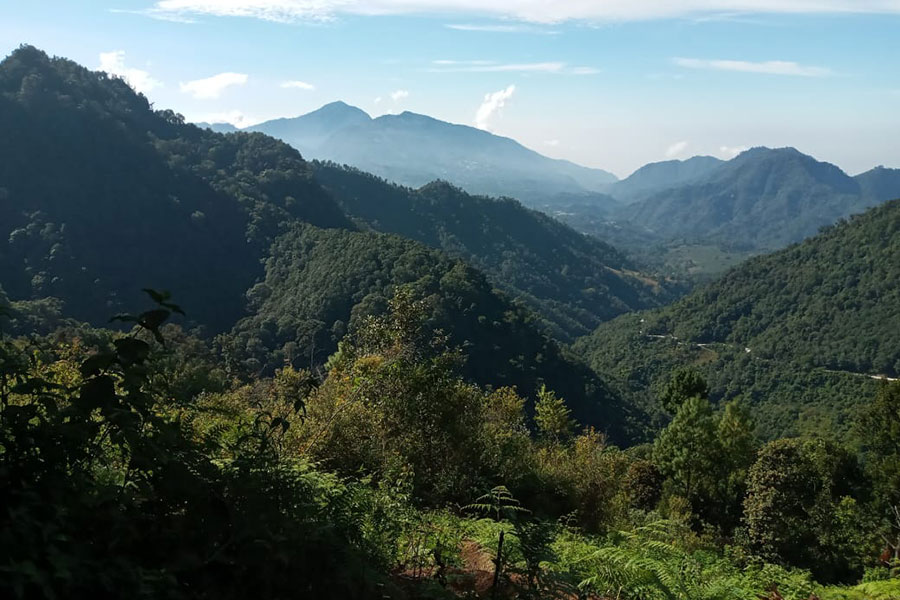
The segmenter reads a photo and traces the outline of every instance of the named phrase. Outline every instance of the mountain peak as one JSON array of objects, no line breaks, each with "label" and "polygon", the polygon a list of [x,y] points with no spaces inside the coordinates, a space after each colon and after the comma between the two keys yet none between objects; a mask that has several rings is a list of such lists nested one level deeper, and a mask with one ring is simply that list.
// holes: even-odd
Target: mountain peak
[{"label": "mountain peak", "polygon": [[329,117],[342,116],[356,116],[361,117],[363,116],[367,119],[371,119],[370,115],[358,107],[348,104],[343,101],[339,100],[324,105],[318,109],[297,118],[307,117],[312,115],[331,116]]}]

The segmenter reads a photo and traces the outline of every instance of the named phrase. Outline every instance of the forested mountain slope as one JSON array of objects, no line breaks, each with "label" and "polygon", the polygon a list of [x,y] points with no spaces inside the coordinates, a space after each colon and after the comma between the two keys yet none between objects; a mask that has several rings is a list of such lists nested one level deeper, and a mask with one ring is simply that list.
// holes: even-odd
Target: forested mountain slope
[{"label": "forested mountain slope", "polygon": [[668,368],[694,363],[703,365],[719,398],[741,395],[769,404],[766,410],[772,427],[789,428],[803,407],[814,407],[825,417],[841,420],[864,395],[860,389],[875,385],[871,375],[899,376],[900,367],[900,199],[875,208],[832,227],[810,239],[779,252],[749,260],[715,282],[662,309],[623,317],[604,325],[576,345],[600,372],[614,372],[641,390],[653,385]]},{"label": "forested mountain slope", "polygon": [[865,193],[860,183],[833,165],[818,161],[791,148],[754,148],[714,169],[705,177],[654,194],[621,210],[618,216],[650,229],[663,238],[710,241],[745,249],[777,249],[815,234],[821,227],[900,195],[900,187],[888,186],[869,187]]},{"label": "forested mountain slope", "polygon": [[627,177],[615,183],[608,188],[608,193],[617,199],[624,202],[633,202],[643,197],[664,189],[671,188],[705,176],[725,162],[721,160],[710,156],[696,156],[683,160],[673,160],[651,163],[643,166]]},{"label": "forested mountain slope", "polygon": [[365,316],[382,313],[399,286],[409,286],[415,296],[427,299],[429,310],[428,328],[447,332],[451,345],[462,347],[468,357],[463,370],[469,378],[484,385],[515,386],[529,396],[543,383],[568,398],[577,419],[583,423],[592,423],[622,440],[625,415],[616,394],[585,366],[566,354],[536,328],[531,313],[515,306],[493,292],[485,277],[474,269],[420,243],[393,235],[321,229],[299,224],[277,239],[266,265],[266,278],[248,293],[253,314],[237,323],[232,334],[219,340],[231,360],[241,361],[243,371],[270,371],[285,363],[307,366],[324,363],[346,332],[356,329]]},{"label": "forested mountain slope", "polygon": [[[204,325],[203,336],[218,335],[236,375],[271,372],[285,364],[319,367],[336,348],[336,342],[363,317],[381,312],[397,289],[409,283],[435,307],[433,325],[444,329],[454,344],[468,349],[467,377],[486,383],[515,386],[532,395],[540,382],[553,383],[570,401],[582,421],[620,435],[625,426],[614,393],[584,365],[563,353],[530,311],[497,294],[480,272],[416,241],[374,233],[360,233],[295,149],[262,133],[217,134],[185,123],[172,111],[156,112],[123,82],[24,46],[0,64],[0,123],[7,134],[0,141],[0,283],[11,302],[53,298],[47,310],[97,325],[136,304],[143,288],[168,289],[187,312],[187,325]],[[600,297],[586,323],[624,310],[613,297]],[[493,200],[450,215],[468,223],[480,221],[477,210],[491,211]],[[617,260],[615,250],[589,242],[584,249]],[[578,235],[540,216],[539,225],[581,239]],[[388,212],[384,218],[416,218]],[[517,213],[535,219],[515,203]],[[435,195],[428,202],[452,201]],[[579,307],[563,309],[580,315]]]},{"label": "forested mountain slope", "polygon": [[259,261],[284,222],[296,219],[324,226],[352,226],[335,203],[313,179],[307,165],[292,147],[261,134],[220,135],[186,124],[171,111],[153,112],[145,97],[136,94],[123,82],[86,69],[64,59],[51,59],[37,49],[23,46],[0,64],[0,273],[7,292],[16,299],[57,295],[65,301],[70,315],[97,323],[138,301],[142,286],[176,290],[180,301],[193,308],[192,319],[215,330],[227,329],[243,312],[243,292],[263,273]]},{"label": "forested mountain slope", "polygon": [[423,115],[407,112],[397,115],[388,114],[374,119],[359,109],[337,101],[301,117],[269,121],[249,128],[277,137],[301,150],[307,157],[347,164],[404,185],[419,187],[437,179],[446,180],[473,193],[516,197],[527,203],[542,203],[560,193],[584,193],[600,191],[617,180],[615,176],[603,170],[583,167],[567,161],[548,158],[523,146],[516,141],[472,127],[449,123]]},{"label": "forested mountain slope", "polygon": [[541,213],[525,208],[515,200],[473,196],[444,182],[434,182],[416,190],[396,185],[355,169],[317,162],[314,166],[316,177],[337,199],[346,212],[377,231],[395,233],[443,250],[484,271],[494,284],[515,298],[520,299],[543,318],[557,337],[565,341],[590,332],[601,322],[628,311],[658,306],[673,299],[680,289],[676,284],[647,278],[621,253],[598,239],[580,234]]}]

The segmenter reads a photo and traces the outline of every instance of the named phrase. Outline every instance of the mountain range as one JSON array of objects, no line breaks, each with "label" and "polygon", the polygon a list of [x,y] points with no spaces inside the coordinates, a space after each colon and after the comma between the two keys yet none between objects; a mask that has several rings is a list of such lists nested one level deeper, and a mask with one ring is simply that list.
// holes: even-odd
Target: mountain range
[{"label": "mountain range", "polygon": [[[275,119],[247,128],[282,140],[298,149],[305,157],[347,164],[403,185],[418,187],[437,179],[447,180],[471,193],[514,197],[532,205],[548,203],[557,194],[587,194],[601,191],[618,179],[606,171],[584,167],[568,161],[549,158],[525,147],[512,139],[495,135],[477,128],[445,122],[431,117],[410,112],[373,118],[360,109],[341,102],[334,102],[312,112],[295,118]],[[229,132],[230,126],[214,125],[220,131]]]},{"label": "mountain range", "polygon": [[616,218],[643,226],[665,240],[680,239],[710,241],[753,250],[777,249],[815,234],[820,228],[880,203],[900,196],[900,170],[879,169],[851,177],[834,165],[819,161],[792,148],[769,149],[760,147],[746,151],[729,161],[716,165],[707,161],[705,172],[652,193],[614,212]]},{"label": "mountain range", "polygon": [[473,197],[443,183],[412,191],[349,169],[307,163],[293,147],[261,133],[243,132],[225,135],[191,125],[171,110],[156,110],[124,82],[23,45],[0,64],[0,180],[0,295],[21,309],[54,298],[42,320],[57,312],[98,326],[140,304],[142,287],[168,290],[188,314],[183,323],[213,338],[234,374],[271,372],[287,363],[315,369],[324,364],[344,335],[370,316],[381,314],[398,288],[411,288],[429,308],[429,324],[471,355],[463,370],[475,382],[514,386],[530,394],[543,382],[565,395],[578,419],[621,436],[627,419],[614,391],[546,333],[551,331],[571,338],[622,312],[667,301],[664,284],[638,272],[620,253],[514,201]]},{"label": "mountain range", "polygon": [[[608,172],[545,157],[512,140],[471,127],[458,125],[410,112],[373,118],[359,108],[338,101],[296,118],[274,119],[249,128],[280,139],[298,149],[305,157],[345,164],[415,189],[437,179],[446,181],[470,193],[514,197],[535,208],[553,214],[583,232],[614,240],[628,250],[643,250],[650,244],[711,244],[751,253],[781,248],[814,234],[823,226],[900,195],[900,170],[879,168],[852,178],[832,164],[821,162],[792,148],[753,148],[728,161],[706,156],[647,164],[621,181]],[[223,133],[237,131],[232,125],[205,125]]]}]

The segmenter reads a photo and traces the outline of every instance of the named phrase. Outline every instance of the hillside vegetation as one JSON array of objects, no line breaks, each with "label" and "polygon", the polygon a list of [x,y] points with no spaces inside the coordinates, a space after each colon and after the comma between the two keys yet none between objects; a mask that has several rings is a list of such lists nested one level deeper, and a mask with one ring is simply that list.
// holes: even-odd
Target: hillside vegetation
[{"label": "hillside vegetation", "polygon": [[832,227],[815,237],[784,250],[750,260],[670,306],[654,311],[625,316],[602,326],[589,337],[579,341],[577,347],[600,372],[614,372],[645,391],[674,367],[698,363],[709,377],[715,396],[725,399],[741,396],[766,405],[767,422],[773,434],[793,431],[805,408],[824,411],[821,418],[844,422],[864,398],[870,396],[875,385],[872,375],[896,377],[900,371],[900,216],[900,201],[892,201]]},{"label": "hillside vegetation", "polygon": [[513,297],[521,300],[544,318],[550,330],[559,339],[567,341],[590,332],[601,322],[628,311],[658,306],[675,298],[684,289],[676,283],[649,278],[619,251],[597,239],[580,234],[541,213],[527,209],[514,200],[473,196],[444,182],[434,182],[415,190],[399,186],[354,169],[330,164],[314,163],[316,178],[330,191],[348,214],[374,230],[401,235],[440,249],[477,267],[490,277],[492,283]]}]

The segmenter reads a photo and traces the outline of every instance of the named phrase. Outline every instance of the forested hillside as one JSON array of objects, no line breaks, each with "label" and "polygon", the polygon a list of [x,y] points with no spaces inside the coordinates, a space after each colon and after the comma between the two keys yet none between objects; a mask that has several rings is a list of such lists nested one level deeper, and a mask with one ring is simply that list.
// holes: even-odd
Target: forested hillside
[{"label": "forested hillside", "polygon": [[[387,300],[403,285],[416,283],[416,292],[433,303],[432,326],[444,328],[454,345],[471,348],[465,376],[487,385],[516,385],[526,394],[549,382],[570,398],[578,418],[624,440],[626,409],[618,404],[617,395],[589,370],[547,337],[548,330],[567,341],[592,329],[598,322],[634,308],[659,305],[667,292],[632,270],[620,254],[516,203],[472,197],[440,183],[415,193],[358,172],[321,167],[331,189],[355,192],[340,203],[320,184],[311,168],[292,147],[260,133],[217,134],[186,124],[174,112],[156,112],[124,83],[24,46],[0,65],[4,122],[11,133],[0,141],[6,160],[0,167],[2,224],[0,254],[2,288],[12,301],[58,298],[47,309],[97,326],[128,307],[146,286],[170,290],[189,311],[185,324],[205,326],[205,335],[218,334],[234,375],[270,373],[285,363],[319,369],[337,348],[337,342],[362,318],[385,311]],[[411,240],[372,233],[351,233],[358,227],[399,233],[435,246],[435,251]],[[633,431],[642,417],[629,414]],[[489,284],[477,268],[492,276]],[[509,294],[498,297],[494,286]]]},{"label": "forested hillside", "polygon": [[898,376],[900,368],[900,201],[893,201],[829,228],[815,237],[779,252],[751,259],[713,283],[660,310],[622,317],[601,327],[589,337],[579,341],[578,348],[600,372],[614,372],[642,390],[659,382],[673,367],[700,364],[710,380],[715,397],[725,399],[741,396],[763,405],[772,434],[795,431],[796,420],[807,408],[840,426],[876,385],[870,375]]},{"label": "forested hillside", "polygon": [[425,301],[427,319],[424,324],[430,329],[446,332],[451,345],[463,348],[467,358],[460,371],[473,381],[490,386],[515,386],[526,394],[544,384],[569,398],[574,415],[580,422],[592,424],[618,439],[626,439],[626,416],[634,427],[642,424],[638,415],[627,415],[615,392],[536,329],[532,314],[496,295],[481,273],[417,242],[392,235],[321,229],[309,226],[296,226],[277,240],[266,263],[266,279],[248,291],[253,315],[238,322],[231,335],[219,338],[227,359],[240,362],[242,371],[271,372],[285,363],[313,368],[324,363],[347,332],[356,330],[368,315],[384,313],[392,296],[401,286]]},{"label": "forested hillside", "polygon": [[443,250],[477,267],[490,277],[493,284],[526,304],[542,317],[556,337],[568,341],[590,332],[601,322],[628,311],[658,306],[674,299],[683,289],[675,282],[651,279],[639,272],[637,267],[619,251],[598,239],[582,235],[539,212],[527,209],[514,200],[473,196],[445,182],[434,182],[416,190],[396,185],[357,170],[328,163],[314,163],[315,176],[334,196],[347,213],[377,231],[395,233]]},{"label": "forested hillside", "polygon": [[822,227],[884,201],[900,196],[900,188],[887,186],[869,187],[864,191],[860,183],[833,165],[818,161],[791,148],[754,148],[715,168],[706,175],[688,183],[657,192],[621,210],[618,216],[646,227],[663,238],[713,242],[747,250],[777,249],[815,234]]},{"label": "forested hillside", "polygon": [[199,308],[191,314],[194,321],[218,332],[227,328],[243,313],[243,292],[263,273],[259,262],[285,222],[296,219],[324,226],[351,226],[335,202],[313,181],[311,170],[292,147],[260,134],[218,135],[184,123],[171,111],[154,112],[145,98],[134,93],[123,81],[90,71],[64,59],[51,59],[35,48],[23,47],[0,64],[0,153],[0,269],[3,286],[13,298],[62,297],[71,316],[100,323],[139,300],[141,287],[153,286],[178,290],[181,301]]},{"label": "forested hillside", "polygon": [[638,169],[626,178],[615,183],[609,187],[608,192],[619,201],[627,203],[633,202],[659,191],[675,187],[707,175],[723,164],[722,160],[709,156],[695,156],[684,160],[671,160],[647,164]]},{"label": "forested hillside", "polygon": [[[441,181],[413,191],[348,168],[306,163],[294,148],[260,133],[219,134],[186,124],[172,111],[157,111],[123,82],[22,46],[0,65],[0,519],[0,599],[129,598],[244,600],[487,600],[880,600],[900,597],[900,383],[877,382],[871,374],[900,372],[900,199],[886,204],[778,253],[759,257],[670,306],[620,316],[575,344],[596,370],[545,334],[571,335],[617,313],[663,301],[670,290],[639,274],[619,252],[510,201],[471,196]],[[867,190],[883,189],[892,172],[866,175]]]}]

